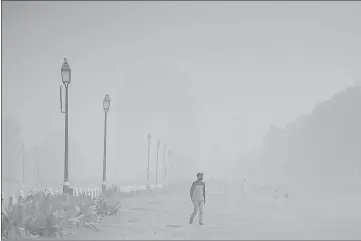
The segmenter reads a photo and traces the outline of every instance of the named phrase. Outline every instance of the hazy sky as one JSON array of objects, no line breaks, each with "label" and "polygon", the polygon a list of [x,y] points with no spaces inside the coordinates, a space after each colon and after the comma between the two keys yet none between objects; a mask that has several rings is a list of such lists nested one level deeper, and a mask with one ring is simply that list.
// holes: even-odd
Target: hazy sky
[{"label": "hazy sky", "polygon": [[[73,71],[70,89],[70,137],[80,143],[84,157],[96,161],[102,158],[103,115],[102,98],[109,92],[112,102],[109,117],[109,132],[119,124],[130,130],[142,129],[142,133],[135,137],[124,135],[127,140],[122,142],[123,146],[133,138],[134,144],[146,148],[146,133],[151,129],[167,129],[156,120],[142,119],[146,110],[132,110],[129,103],[128,112],[122,112],[124,96],[139,96],[139,92],[148,80],[148,76],[143,76],[138,88],[129,88],[129,77],[154,64],[170,71],[169,78],[173,78],[171,73],[184,73],[190,83],[189,90],[195,98],[195,103],[201,154],[205,159],[213,145],[222,154],[236,155],[235,143],[245,139],[247,148],[257,145],[271,124],[282,126],[304,113],[309,113],[315,104],[331,97],[333,93],[352,84],[355,79],[361,77],[361,2],[314,2],[310,1],[282,2],[127,2],[2,2],[2,115],[14,115],[21,121],[23,137],[27,145],[39,144],[50,132],[64,132],[64,117],[59,111],[59,87],[61,83],[60,68],[66,56]],[[116,161],[120,131],[109,134],[110,158]],[[162,85],[149,78],[150,85]],[[236,117],[243,118],[242,129]],[[172,110],[172,106],[166,106],[165,110]],[[246,136],[238,136],[246,131]]]}]

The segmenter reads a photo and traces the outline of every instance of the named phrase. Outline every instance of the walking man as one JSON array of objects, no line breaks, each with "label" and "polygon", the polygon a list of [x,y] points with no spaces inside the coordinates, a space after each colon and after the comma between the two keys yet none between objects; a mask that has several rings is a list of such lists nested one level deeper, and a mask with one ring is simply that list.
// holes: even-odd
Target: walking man
[{"label": "walking man", "polygon": [[203,220],[203,211],[206,200],[205,197],[205,184],[203,181],[203,173],[197,173],[197,181],[193,182],[192,185],[190,189],[190,195],[194,208],[193,212],[191,215],[189,223],[192,224],[195,217],[199,210],[199,223],[200,225],[204,225]]}]

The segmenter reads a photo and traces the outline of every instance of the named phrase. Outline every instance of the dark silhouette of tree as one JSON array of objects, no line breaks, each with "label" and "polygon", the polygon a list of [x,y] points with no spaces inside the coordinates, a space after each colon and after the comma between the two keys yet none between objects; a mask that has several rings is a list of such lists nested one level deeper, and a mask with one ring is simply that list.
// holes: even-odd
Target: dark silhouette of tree
[{"label": "dark silhouette of tree", "polygon": [[267,171],[268,176],[281,176],[286,171],[287,177],[297,180],[314,180],[318,179],[331,180],[351,178],[361,174],[361,86],[354,86],[346,89],[335,94],[331,99],[316,105],[311,114],[306,116],[301,116],[282,129],[272,127],[268,133],[264,136],[264,154],[262,163]]}]

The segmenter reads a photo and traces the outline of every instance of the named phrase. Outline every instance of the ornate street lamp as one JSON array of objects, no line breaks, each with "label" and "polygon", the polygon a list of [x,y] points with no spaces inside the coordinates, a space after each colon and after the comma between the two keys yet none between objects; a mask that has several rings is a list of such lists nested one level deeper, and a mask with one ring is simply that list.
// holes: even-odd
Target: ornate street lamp
[{"label": "ornate street lamp", "polygon": [[62,99],[61,86],[60,89],[61,113],[65,113],[65,147],[64,166],[64,176],[63,189],[63,193],[70,193],[69,182],[69,174],[68,159],[69,155],[68,146],[68,87],[71,81],[71,69],[68,63],[66,58],[64,58],[64,62],[61,68],[61,73],[62,81],[65,87],[65,109],[63,112],[62,107]]},{"label": "ornate street lamp", "polygon": [[172,155],[172,151],[171,148],[169,148],[167,158],[168,156],[167,161],[168,161],[167,165],[168,164],[167,176],[168,180],[167,178],[168,182],[169,180],[171,168],[171,166],[172,160],[171,162],[172,158],[171,160]]},{"label": "ornate street lamp", "polygon": [[147,185],[151,184],[150,183],[150,152],[151,138],[152,138],[150,134],[149,133],[147,137],[148,145],[148,158],[147,173]]},{"label": "ornate street lamp", "polygon": [[163,157],[162,172],[162,180],[164,185],[164,182],[166,178],[167,172],[166,157],[166,152],[167,146],[165,143],[163,146]]},{"label": "ornate street lamp", "polygon": [[107,125],[107,114],[109,110],[110,106],[110,98],[108,94],[107,94],[104,99],[103,102],[103,107],[105,115],[104,130],[104,145],[103,162],[103,172],[102,189],[103,194],[106,190],[106,143]]},{"label": "ornate street lamp", "polygon": [[156,170],[156,185],[158,185],[158,176],[159,162],[159,152],[160,144],[160,140],[157,140],[157,155]]}]

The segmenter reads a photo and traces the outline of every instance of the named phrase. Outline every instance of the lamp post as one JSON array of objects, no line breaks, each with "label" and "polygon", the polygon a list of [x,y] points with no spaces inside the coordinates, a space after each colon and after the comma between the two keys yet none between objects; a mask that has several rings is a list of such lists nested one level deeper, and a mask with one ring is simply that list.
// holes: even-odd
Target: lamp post
[{"label": "lamp post", "polygon": [[105,115],[104,130],[104,145],[103,162],[103,173],[102,188],[102,192],[105,192],[106,190],[106,143],[107,125],[107,114],[109,110],[110,106],[110,98],[108,94],[107,94],[104,99],[103,102],[103,107]]},{"label": "lamp post", "polygon": [[149,181],[150,177],[150,150],[151,140],[151,136],[149,133],[147,137],[148,145],[148,156],[147,171],[147,185],[150,185],[150,179]]},{"label": "lamp post", "polygon": [[[66,58],[64,58],[64,62],[62,66],[61,71],[62,81],[65,87],[65,109],[63,112],[62,107],[62,99],[59,100],[61,100],[61,112],[65,114],[65,148],[64,167],[64,178],[63,189],[63,193],[70,193],[69,186],[68,158],[69,154],[68,149],[68,87],[71,81],[71,69],[68,63]],[[61,92],[61,87],[60,90]],[[62,98],[62,94],[61,97]]]},{"label": "lamp post", "polygon": [[171,166],[172,160],[171,158],[172,154],[172,150],[169,148],[167,156],[167,183],[169,183],[171,174]]},{"label": "lamp post", "polygon": [[163,185],[166,177],[166,150],[167,146],[168,145],[164,144],[163,149],[163,158],[162,171],[163,169],[162,173],[162,177]]},{"label": "lamp post", "polygon": [[160,144],[160,140],[157,140],[157,155],[156,170],[156,186],[158,183],[158,172],[159,158],[159,152]]},{"label": "lamp post", "polygon": [[33,147],[33,184],[35,189],[36,185],[36,174],[37,158],[37,148],[35,147]]},{"label": "lamp post", "polygon": [[23,187],[25,183],[25,147],[23,142],[22,144],[22,183]]},{"label": "lamp post", "polygon": [[40,180],[39,175],[40,177],[39,172],[40,174],[39,169],[39,163],[37,163],[36,170],[36,180],[37,186],[39,186],[39,182]]}]

